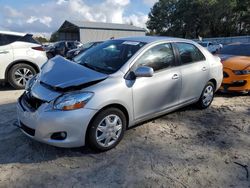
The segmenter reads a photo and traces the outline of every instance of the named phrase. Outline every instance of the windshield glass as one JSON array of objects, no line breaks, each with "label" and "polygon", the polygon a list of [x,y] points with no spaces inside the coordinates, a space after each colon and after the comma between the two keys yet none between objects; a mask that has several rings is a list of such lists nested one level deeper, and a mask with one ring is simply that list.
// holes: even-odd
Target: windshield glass
[{"label": "windshield glass", "polygon": [[145,43],[133,41],[117,40],[110,40],[108,41],[96,46],[97,47],[92,48],[77,56],[72,60],[75,61],[75,62],[92,69],[106,74],[111,74],[115,72],[121,68],[141,47],[145,45]]},{"label": "windshield glass", "polygon": [[239,45],[235,44],[237,45],[229,45],[222,48],[219,53],[220,54],[234,55],[241,56],[250,56],[250,44],[237,44]]},{"label": "windshield glass", "polygon": [[86,43],[81,46],[81,49],[86,49],[91,47],[94,43],[95,42],[89,42],[91,43]]}]

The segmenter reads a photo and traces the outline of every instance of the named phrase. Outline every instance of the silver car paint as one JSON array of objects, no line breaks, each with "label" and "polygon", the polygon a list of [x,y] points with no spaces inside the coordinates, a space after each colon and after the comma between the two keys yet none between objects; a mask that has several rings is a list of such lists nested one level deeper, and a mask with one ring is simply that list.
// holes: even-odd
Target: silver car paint
[{"label": "silver car paint", "polygon": [[[23,131],[26,135],[38,141],[52,145],[60,147],[79,147],[85,144],[85,135],[87,128],[87,126],[92,118],[96,112],[95,110],[85,108],[77,110],[71,111],[67,111],[49,110],[50,104],[45,104],[41,106],[36,112],[24,111],[19,102],[17,105],[18,120],[31,128],[36,130],[34,138]],[[62,131],[67,132],[67,138],[62,141],[58,140],[54,140],[49,137],[56,132],[60,132]]]},{"label": "silver car paint", "polygon": [[[39,79],[43,82],[49,85],[54,87],[65,88],[75,86],[93,81],[104,79],[108,77],[106,74],[104,74],[94,71],[83,66],[68,60],[60,56],[56,56],[56,58],[54,58],[44,65],[40,75],[41,75]],[[52,70],[58,70],[56,71],[50,71]],[[70,75],[69,73],[70,70]]]},{"label": "silver car paint", "polygon": [[[49,90],[38,82],[32,87],[31,92],[37,97],[51,102],[42,104],[36,112],[24,111],[18,103],[18,112],[19,120],[36,130],[35,139],[53,145],[63,147],[75,147],[85,144],[86,131],[90,121],[98,111],[107,106],[116,104],[124,107],[128,113],[129,119],[128,127],[132,126],[138,123],[166,113],[172,111],[181,107],[198,101],[202,91],[208,81],[214,79],[217,84],[216,90],[219,88],[222,81],[222,66],[218,58],[216,58],[203,48],[196,43],[192,41],[182,39],[170,38],[145,37],[141,38],[128,38],[123,40],[142,41],[149,43],[141,49],[117,72],[109,76],[104,80],[92,86],[82,89],[82,91],[89,91],[94,92],[94,96],[86,105],[83,109],[71,111],[61,111],[52,109],[53,101],[57,97],[63,93]],[[138,78],[135,80],[128,80],[124,79],[126,74],[141,55],[150,48],[156,45],[171,42],[185,42],[193,44],[200,49],[206,57],[206,61],[171,68],[157,72],[152,77]],[[65,130],[72,134],[67,139],[62,141],[56,141],[49,139],[51,132],[61,131]],[[55,80],[60,80],[60,77],[56,77]],[[69,70],[69,75],[74,73]],[[194,77],[194,70],[197,77]],[[203,67],[207,68],[204,71]]]}]

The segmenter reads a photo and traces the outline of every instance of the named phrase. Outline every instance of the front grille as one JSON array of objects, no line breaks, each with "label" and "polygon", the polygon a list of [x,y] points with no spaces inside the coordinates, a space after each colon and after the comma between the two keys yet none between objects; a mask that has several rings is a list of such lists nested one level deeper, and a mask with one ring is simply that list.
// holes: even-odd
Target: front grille
[{"label": "front grille", "polygon": [[226,88],[231,87],[242,87],[246,85],[247,81],[237,81],[239,82],[235,82],[231,84],[222,84],[223,87],[228,87]]},{"label": "front grille", "polygon": [[27,106],[30,110],[34,111],[38,109],[45,101],[38,99],[34,97],[28,92],[29,93],[24,93],[22,97],[22,101],[24,102],[25,106]]},{"label": "front grille", "polygon": [[31,128],[28,127],[21,122],[20,123],[20,128],[26,133],[31,136],[34,136],[35,134],[35,130]]},{"label": "front grille", "polygon": [[225,72],[223,72],[223,76],[224,78],[228,78],[230,76]]}]

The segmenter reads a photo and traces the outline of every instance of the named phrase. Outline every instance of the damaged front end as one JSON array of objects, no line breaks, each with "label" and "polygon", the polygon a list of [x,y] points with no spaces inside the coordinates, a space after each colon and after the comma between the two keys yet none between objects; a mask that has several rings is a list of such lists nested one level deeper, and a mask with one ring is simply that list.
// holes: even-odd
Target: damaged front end
[{"label": "damaged front end", "polygon": [[[42,104],[46,103],[48,109],[65,110],[72,110],[80,108],[83,108],[86,103],[92,96],[91,92],[81,91],[81,90],[101,82],[106,79],[108,75],[101,73],[95,71],[83,66],[67,60],[59,56],[57,56],[46,63],[42,68],[41,72],[36,76],[31,79],[27,84],[26,89],[22,96],[20,97],[19,102],[23,110],[35,112]],[[57,107],[54,106],[57,102]],[[59,102],[60,100],[61,104],[58,104]]]}]

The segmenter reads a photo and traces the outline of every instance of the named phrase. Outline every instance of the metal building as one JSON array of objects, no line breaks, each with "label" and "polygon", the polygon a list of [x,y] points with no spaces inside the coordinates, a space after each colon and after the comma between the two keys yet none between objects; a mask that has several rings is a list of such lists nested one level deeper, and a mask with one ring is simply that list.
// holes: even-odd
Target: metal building
[{"label": "metal building", "polygon": [[111,38],[118,38],[132,36],[145,36],[145,29],[137,27],[132,25],[124,24],[102,23],[98,22],[94,22],[72,21],[68,21],[66,20],[62,25],[57,32],[58,32],[59,40],[77,40],[82,42],[83,43],[91,42],[96,41],[100,41],[107,40]]}]

